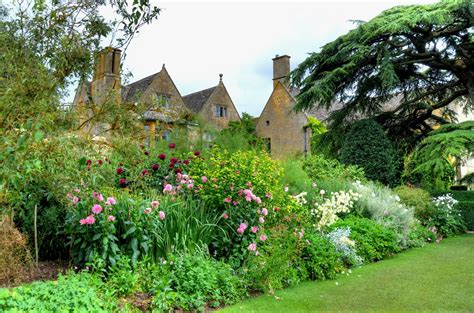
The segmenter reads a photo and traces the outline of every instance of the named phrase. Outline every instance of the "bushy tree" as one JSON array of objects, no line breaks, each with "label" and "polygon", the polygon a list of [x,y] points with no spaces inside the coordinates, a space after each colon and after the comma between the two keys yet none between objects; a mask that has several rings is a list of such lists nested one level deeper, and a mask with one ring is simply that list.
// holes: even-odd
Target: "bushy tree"
[{"label": "bushy tree", "polygon": [[449,116],[451,112],[447,106],[456,100],[467,110],[474,110],[474,79],[473,0],[444,0],[434,4],[420,5],[398,6],[385,11],[368,22],[362,22],[353,30],[322,47],[321,51],[312,53],[291,74],[292,84],[301,90],[298,96],[296,110],[309,109],[314,106],[329,108],[334,100],[343,101],[345,105],[331,114],[331,129],[345,127],[361,115],[372,116],[395,136],[401,139],[421,133],[425,134],[432,130],[433,124],[448,123],[446,117],[434,113],[437,109]]},{"label": "bushy tree", "polygon": [[361,166],[364,170],[366,177],[370,179],[375,180],[387,185],[396,185],[396,153],[391,142],[386,135],[382,127],[376,122],[370,119],[366,119],[354,123],[351,128],[345,139],[340,152],[341,163],[357,165]]}]

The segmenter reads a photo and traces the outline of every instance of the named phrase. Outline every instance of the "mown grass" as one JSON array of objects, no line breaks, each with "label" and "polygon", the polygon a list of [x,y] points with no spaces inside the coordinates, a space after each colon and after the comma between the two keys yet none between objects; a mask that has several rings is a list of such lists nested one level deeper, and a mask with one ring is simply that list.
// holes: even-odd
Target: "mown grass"
[{"label": "mown grass", "polygon": [[434,244],[404,252],[392,258],[355,269],[348,275],[340,275],[337,280],[327,281],[307,282],[295,287],[277,292],[273,295],[265,295],[245,301],[224,309],[223,312],[314,312],[318,311],[385,312],[412,312],[416,311],[441,312],[451,311],[464,312],[474,312],[474,234],[465,234],[457,237],[445,239],[439,244]]}]

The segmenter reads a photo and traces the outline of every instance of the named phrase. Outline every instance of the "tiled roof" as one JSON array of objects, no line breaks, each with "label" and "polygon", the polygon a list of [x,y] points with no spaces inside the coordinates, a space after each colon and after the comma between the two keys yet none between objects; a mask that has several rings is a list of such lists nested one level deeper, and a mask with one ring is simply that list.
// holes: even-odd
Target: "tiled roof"
[{"label": "tiled roof", "polygon": [[204,105],[212,94],[216,88],[217,86],[206,89],[187,95],[183,97],[184,102],[189,109],[193,112],[197,114],[201,111]]},{"label": "tiled roof", "polygon": [[160,72],[156,73],[135,82],[128,85],[122,87],[122,100],[125,102],[133,102],[138,100],[137,97],[139,94],[144,92],[152,82],[154,79]]}]

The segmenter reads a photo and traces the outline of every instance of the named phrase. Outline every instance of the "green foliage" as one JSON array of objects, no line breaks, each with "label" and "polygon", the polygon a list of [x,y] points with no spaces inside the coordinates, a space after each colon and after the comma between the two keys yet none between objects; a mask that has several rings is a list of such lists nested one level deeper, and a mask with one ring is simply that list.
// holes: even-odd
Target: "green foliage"
[{"label": "green foliage", "polygon": [[353,186],[355,191],[361,195],[356,205],[356,211],[359,215],[373,219],[378,223],[392,230],[396,233],[398,243],[402,248],[406,247],[409,233],[414,221],[414,213],[412,208],[408,207],[400,202],[400,198],[395,194],[388,187],[372,183],[368,183],[364,185],[355,183]]},{"label": "green foliage", "polygon": [[246,277],[249,282],[250,288],[255,290],[259,290],[271,293],[276,290],[295,285],[308,277],[302,256],[302,250],[305,244],[292,230],[291,228],[285,225],[279,225],[271,230],[265,244],[259,251],[259,255],[250,257],[245,269],[246,273]]},{"label": "green foliage", "polygon": [[256,135],[256,131],[254,119],[250,114],[243,112],[240,121],[230,121],[228,127],[224,129],[219,133],[218,133],[213,141],[219,146],[230,151],[258,149],[262,149],[261,139]]},{"label": "green foliage", "polygon": [[288,187],[289,192],[292,194],[297,194],[301,192],[309,190],[311,187],[312,183],[309,177],[306,172],[303,168],[303,164],[304,164],[306,160],[300,159],[287,159],[281,163],[283,170],[283,175],[281,179],[280,185]]},{"label": "green foliage", "polygon": [[397,184],[396,161],[396,153],[391,143],[381,126],[373,120],[368,119],[355,122],[352,126],[350,132],[346,137],[340,153],[340,159],[342,163],[357,165],[363,168],[366,176],[369,179],[378,181],[384,184],[393,186]]},{"label": "green foliage", "polygon": [[[375,116],[391,132],[399,135],[400,140],[404,139],[403,134],[414,137],[418,130],[424,133],[431,131],[431,127],[425,127],[431,122],[445,122],[445,118],[432,114],[438,107],[443,109],[454,100],[464,96],[473,99],[472,74],[467,65],[472,65],[473,52],[471,31],[472,23],[472,0],[445,0],[433,4],[421,5],[396,6],[383,12],[369,21],[361,23],[354,29],[322,47],[321,51],[311,53],[291,74],[292,85],[300,89],[296,105],[297,110],[309,109],[314,106],[330,108],[334,101],[343,101],[345,105],[342,109],[334,111],[331,115],[330,129],[344,128],[356,118],[361,116]],[[469,110],[473,108],[472,100],[468,100],[462,105]],[[398,105],[385,105],[394,100],[400,101]],[[429,53],[424,49],[418,48],[432,46]],[[458,68],[464,63],[466,67]]]},{"label": "green foliage", "polygon": [[420,188],[416,188],[407,186],[399,186],[392,191],[399,196],[401,202],[407,206],[413,208],[415,217],[421,220],[427,220],[431,215],[433,211],[433,205],[432,200],[430,194],[426,191]]},{"label": "green foliage", "polygon": [[345,179],[354,181],[358,180],[361,181],[365,181],[364,170],[360,166],[356,165],[344,165],[335,159],[330,159],[321,154],[314,154],[303,160],[303,167],[306,172],[311,179],[319,183],[320,180],[335,179],[339,179],[343,180]]},{"label": "green foliage", "polygon": [[420,183],[424,188],[432,190],[447,190],[449,186],[453,183],[455,175],[455,167],[459,161],[469,156],[474,150],[474,121],[467,121],[457,124],[446,124],[433,131],[418,145],[405,170],[405,175],[407,180],[412,180],[412,183]]},{"label": "green foliage", "polygon": [[122,257],[118,259],[118,260],[107,272],[108,276],[107,279],[107,286],[113,291],[114,295],[120,297],[127,296],[131,294],[138,289],[139,276],[136,272],[136,268],[128,257]]},{"label": "green foliage", "polygon": [[435,242],[436,238],[436,234],[428,229],[427,227],[423,225],[419,222],[416,222],[412,227],[409,234],[407,242],[407,247],[411,248],[414,247],[421,247],[425,245],[427,244],[425,243],[431,243]]},{"label": "green foliage", "polygon": [[314,233],[310,233],[305,236],[308,240],[303,248],[302,257],[306,270],[310,279],[315,280],[335,279],[337,273],[341,272],[344,268],[342,261],[342,254],[336,251],[335,247],[331,241],[327,237]]},{"label": "green foliage", "polygon": [[442,237],[446,237],[461,233],[467,229],[460,211],[459,210],[456,205],[457,205],[458,201],[453,198],[451,194],[445,194],[440,196],[433,198],[434,206],[435,207],[433,213],[427,223],[432,229]]},{"label": "green foliage", "polygon": [[214,307],[231,304],[240,299],[245,294],[242,281],[232,273],[232,268],[226,264],[197,254],[195,255],[187,255],[173,256],[168,259],[166,265],[170,274],[170,287],[175,293],[175,300],[174,307],[180,308],[187,311],[196,310],[202,310],[205,306]]},{"label": "green foliage", "polygon": [[98,276],[83,272],[84,273],[75,274],[70,272],[65,276],[59,276],[58,281],[37,282],[12,289],[0,289],[0,310],[6,312],[6,311],[21,312],[54,312],[59,309],[68,311],[74,310],[93,312],[108,312],[117,310],[117,304]]},{"label": "green foliage", "polygon": [[349,227],[351,230],[350,238],[356,242],[356,246],[357,254],[363,258],[365,262],[369,262],[378,261],[390,256],[400,251],[400,247],[397,242],[397,237],[395,232],[378,224],[376,222],[366,218],[349,217],[344,220],[340,220],[331,226],[332,229],[343,227]]},{"label": "green foliage", "polygon": [[474,201],[459,201],[456,207],[461,213],[468,230],[474,230]]}]

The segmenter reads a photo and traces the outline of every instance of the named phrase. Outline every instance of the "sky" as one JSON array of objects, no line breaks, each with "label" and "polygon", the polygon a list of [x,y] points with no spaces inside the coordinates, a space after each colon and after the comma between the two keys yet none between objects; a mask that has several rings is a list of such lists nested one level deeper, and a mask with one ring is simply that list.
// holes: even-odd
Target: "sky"
[{"label": "sky", "polygon": [[368,2],[352,1],[330,1],[324,2],[270,2],[232,2],[228,1],[212,2],[158,2],[157,5],[163,9],[159,18],[150,25],[143,27],[127,49],[123,67],[133,74],[132,82],[160,71],[164,63],[182,96],[217,85],[219,80],[219,74],[223,73],[223,81],[239,113],[246,112],[259,117],[272,91],[272,59],[277,55],[289,54],[292,69],[305,59],[310,52],[319,51],[320,47],[346,33],[355,27],[351,20],[369,20],[388,8],[401,4],[424,3],[428,1],[372,1]]}]

